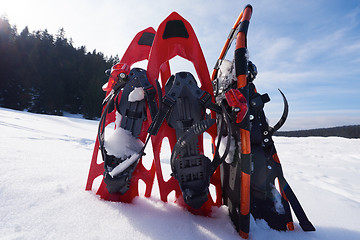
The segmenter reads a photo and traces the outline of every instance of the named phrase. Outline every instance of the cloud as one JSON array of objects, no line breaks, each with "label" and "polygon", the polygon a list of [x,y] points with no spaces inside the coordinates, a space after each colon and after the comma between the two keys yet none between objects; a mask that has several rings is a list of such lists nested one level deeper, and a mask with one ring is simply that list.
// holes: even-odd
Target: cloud
[{"label": "cloud", "polygon": [[325,78],[329,73],[319,70],[310,70],[302,72],[302,71],[297,72],[293,71],[290,71],[286,68],[281,69],[277,69],[270,71],[262,71],[261,68],[258,68],[259,72],[257,79],[256,78],[255,83],[260,87],[266,91],[277,90],[277,88],[286,89],[293,91],[301,91],[304,89],[311,89],[311,87],[316,86],[320,84],[326,84],[329,80]]}]

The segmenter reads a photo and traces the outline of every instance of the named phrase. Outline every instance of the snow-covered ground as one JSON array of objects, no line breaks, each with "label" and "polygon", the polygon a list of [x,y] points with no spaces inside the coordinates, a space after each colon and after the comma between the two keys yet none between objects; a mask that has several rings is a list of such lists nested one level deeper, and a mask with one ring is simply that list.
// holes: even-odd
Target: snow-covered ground
[{"label": "snow-covered ground", "polygon": [[[139,197],[131,204],[117,203],[100,200],[94,191],[84,191],[97,128],[97,121],[90,121],[76,118],[39,115],[0,108],[0,239],[142,239],[241,239],[233,228],[225,207],[214,209],[212,217],[195,216],[173,203],[163,203],[155,192],[151,198]],[[360,139],[328,138],[313,137],[305,138],[294,138],[276,137],[275,141],[286,177],[302,204],[309,218],[318,231],[309,233],[302,232],[295,217],[295,232],[279,232],[269,229],[265,222],[251,220],[250,239],[275,239],[279,240],[292,239],[360,239]],[[209,145],[209,138],[204,141]]]}]

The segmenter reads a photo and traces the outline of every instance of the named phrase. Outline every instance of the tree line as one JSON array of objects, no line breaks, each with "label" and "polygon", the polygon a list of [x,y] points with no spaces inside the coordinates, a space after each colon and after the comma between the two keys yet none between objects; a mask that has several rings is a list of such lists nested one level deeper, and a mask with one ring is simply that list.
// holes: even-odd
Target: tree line
[{"label": "tree line", "polygon": [[103,73],[118,61],[118,57],[105,57],[102,53],[95,50],[91,52],[87,52],[85,46],[75,48],[71,39],[66,38],[64,28],[59,29],[55,37],[46,30],[47,29],[30,32],[26,26],[19,34],[15,25],[13,27],[5,17],[0,17],[0,106],[18,110],[26,110],[30,112],[57,115],[63,115],[64,111],[74,114],[81,114],[88,119],[93,119],[99,117],[102,109],[101,102],[105,95],[101,87],[107,80],[107,76]]},{"label": "tree line", "polygon": [[275,133],[276,136],[297,137],[308,137],[313,136],[326,137],[337,136],[335,137],[354,138],[360,138],[360,125],[352,125],[348,126],[343,126],[327,128],[311,129],[307,130],[287,131],[280,131]]}]

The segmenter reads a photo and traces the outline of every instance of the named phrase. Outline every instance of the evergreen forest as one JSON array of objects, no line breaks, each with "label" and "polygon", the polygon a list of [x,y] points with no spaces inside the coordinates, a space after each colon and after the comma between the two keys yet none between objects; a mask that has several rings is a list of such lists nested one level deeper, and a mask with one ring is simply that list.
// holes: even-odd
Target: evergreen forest
[{"label": "evergreen forest", "polygon": [[10,24],[8,19],[1,17],[0,20],[0,107],[9,108],[19,110],[26,110],[30,112],[55,115],[62,115],[66,112],[73,114],[81,114],[88,119],[94,119],[99,117],[102,109],[101,103],[105,95],[101,88],[103,84],[107,81],[107,77],[104,72],[118,61],[118,57],[105,57],[103,53],[94,51],[87,52],[85,46],[74,48],[71,38],[69,40],[65,35],[65,31],[63,28],[59,29],[55,37],[46,30],[30,32],[26,26],[19,34],[16,27]]}]

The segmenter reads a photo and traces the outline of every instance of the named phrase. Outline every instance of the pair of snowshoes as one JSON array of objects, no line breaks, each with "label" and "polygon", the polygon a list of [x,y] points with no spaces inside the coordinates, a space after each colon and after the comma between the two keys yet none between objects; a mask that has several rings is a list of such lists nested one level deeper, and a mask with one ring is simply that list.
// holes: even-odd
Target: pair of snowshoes
[{"label": "pair of snowshoes", "polygon": [[[206,131],[215,139],[216,135],[215,120],[205,122],[206,110],[207,106],[215,106],[211,95],[212,89],[209,73],[199,44],[191,25],[179,15],[174,12],[160,25],[157,32],[150,28],[143,30],[137,34],[120,61],[110,71],[110,77],[108,83],[103,88],[107,93],[99,126],[98,137],[95,146],[86,189],[90,190],[94,181],[99,175],[101,167],[103,169],[104,181],[102,181],[97,193],[103,198],[108,200],[130,202],[138,193],[137,185],[140,179],[146,183],[146,196],[150,195],[154,178],[156,173],[159,182],[161,199],[165,201],[170,192],[175,190],[175,195],[179,202],[183,201],[194,210],[201,208],[200,212],[207,214],[214,202],[204,203],[208,201],[210,179],[214,170],[210,160],[203,155],[202,133]],[[162,176],[159,151],[162,141],[166,137],[169,141],[173,154],[171,164],[174,176],[166,182]],[[183,57],[193,63],[200,79],[201,89],[191,72],[182,72],[170,75],[169,60],[176,55]],[[115,135],[121,132],[129,140],[113,151],[112,142],[121,141],[113,138],[105,140],[105,129],[112,122],[116,123]],[[150,170],[146,169],[142,163],[145,147],[151,139],[154,151],[154,160]],[[148,59],[148,66],[146,70],[138,68],[130,68],[134,63]],[[104,162],[99,164],[96,161],[99,148]],[[176,145],[177,141],[183,135],[181,144]],[[143,146],[138,145],[136,140],[141,140]],[[136,151],[133,146],[138,146]],[[161,86],[158,80],[160,76]]]},{"label": "pair of snowshoes", "polygon": [[[292,206],[303,230],[308,231],[315,230],[302,209],[295,195],[284,178],[272,137],[285,121],[288,110],[286,98],[282,93],[285,104],[284,114],[278,124],[273,128],[268,125],[263,109],[264,104],[270,100],[266,94],[260,96],[253,83],[257,73],[256,67],[247,59],[246,36],[252,9],[249,4],[240,15],[231,31],[211,77],[198,41],[190,24],[175,12],[163,21],[156,32],[151,28],[145,29],[137,34],[122,58],[111,70],[108,84],[102,88],[107,91],[87,183],[86,190],[90,190],[96,177],[103,174],[103,179],[97,193],[104,199],[114,201],[131,202],[133,198],[139,195],[138,183],[141,179],[146,185],[145,196],[150,197],[155,176],[158,181],[161,200],[166,202],[170,192],[175,191],[176,201],[184,206],[190,211],[197,214],[209,215],[212,206],[228,205],[230,217],[241,236],[247,239],[249,231],[250,213],[256,219],[265,219],[270,227],[279,230],[293,230],[293,223],[290,206]],[[188,72],[181,72],[171,75],[169,62],[174,56],[179,56],[193,63],[201,86],[200,88],[194,76]],[[166,182],[163,178],[160,159],[160,150],[162,142],[165,137],[169,140],[172,155],[169,160],[173,176]],[[212,161],[204,155],[203,135],[206,131],[211,136],[214,152]],[[146,146],[151,140],[153,148],[154,158],[150,169],[146,169],[142,161]],[[236,48],[233,62],[224,59],[231,43],[236,38]],[[105,141],[105,128],[114,121],[117,125],[112,137]],[[147,69],[131,68],[134,63],[148,59]],[[98,149],[102,153],[103,163],[97,164]],[[209,191],[210,184],[215,187],[215,197]],[[280,193],[275,186],[275,178],[279,179]]]}]

